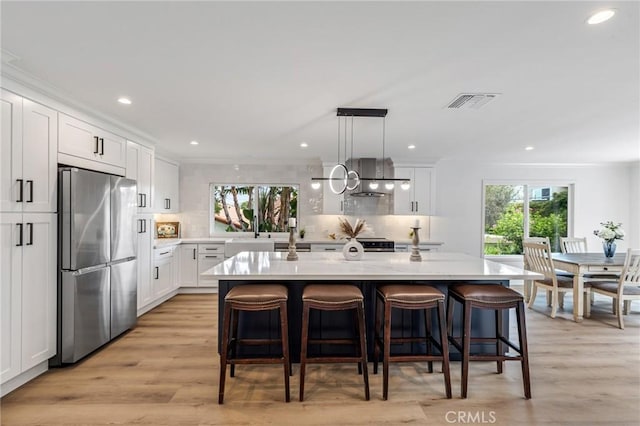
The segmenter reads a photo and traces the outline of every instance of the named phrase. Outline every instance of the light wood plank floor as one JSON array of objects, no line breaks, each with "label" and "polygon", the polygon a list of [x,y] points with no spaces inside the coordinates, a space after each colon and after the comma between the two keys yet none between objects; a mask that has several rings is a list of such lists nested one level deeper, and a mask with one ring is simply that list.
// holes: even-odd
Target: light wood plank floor
[{"label": "light wood plank floor", "polygon": [[71,367],[52,370],[2,399],[0,416],[3,425],[140,424],[145,425],[210,425],[273,424],[277,425],[428,424],[482,423],[511,425],[518,424],[576,424],[640,425],[640,315],[637,303],[626,318],[626,330],[617,330],[615,317],[609,313],[610,299],[597,299],[592,318],[578,325],[571,320],[571,303],[554,320],[550,319],[543,298],[539,297],[535,308],[527,313],[533,400],[524,400],[519,363],[507,363],[503,375],[495,375],[495,363],[472,363],[468,399],[459,399],[460,363],[452,363],[453,400],[444,398],[443,377],[437,364],[435,374],[428,374],[423,364],[392,364],[389,401],[381,400],[381,375],[371,375],[371,402],[364,401],[361,379],[352,365],[309,366],[305,403],[298,402],[298,365],[294,366],[291,403],[284,404],[281,368],[276,366],[238,366],[235,379],[228,379],[224,406],[216,404],[219,362],[216,350],[216,329],[217,297],[213,295],[180,295],[140,318],[136,328],[85,360]]}]

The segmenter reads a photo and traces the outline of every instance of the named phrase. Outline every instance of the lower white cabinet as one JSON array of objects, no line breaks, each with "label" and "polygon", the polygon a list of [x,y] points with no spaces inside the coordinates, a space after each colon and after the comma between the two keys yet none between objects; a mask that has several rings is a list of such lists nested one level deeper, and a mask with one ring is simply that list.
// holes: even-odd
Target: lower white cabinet
[{"label": "lower white cabinet", "polygon": [[199,244],[182,244],[180,247],[180,264],[179,282],[181,287],[189,287],[218,288],[218,280],[210,277],[204,277],[199,274],[224,261],[224,243],[203,243]]},{"label": "lower white cabinet", "polygon": [[56,346],[57,277],[57,222],[55,213],[2,213],[0,217],[0,249],[2,253],[0,268],[0,315],[0,383],[4,383],[35,366],[45,363],[55,354]]},{"label": "lower white cabinet", "polygon": [[152,289],[153,299],[160,298],[175,289],[174,258],[174,252],[175,246],[170,247],[156,248],[154,251],[154,262],[152,276]]}]

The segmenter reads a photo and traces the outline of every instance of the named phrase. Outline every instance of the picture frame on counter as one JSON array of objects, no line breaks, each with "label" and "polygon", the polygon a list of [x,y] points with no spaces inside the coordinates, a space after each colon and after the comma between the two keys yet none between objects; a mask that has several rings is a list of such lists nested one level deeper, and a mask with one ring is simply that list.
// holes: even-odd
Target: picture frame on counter
[{"label": "picture frame on counter", "polygon": [[180,222],[156,222],[156,235],[158,239],[165,238],[180,238]]}]

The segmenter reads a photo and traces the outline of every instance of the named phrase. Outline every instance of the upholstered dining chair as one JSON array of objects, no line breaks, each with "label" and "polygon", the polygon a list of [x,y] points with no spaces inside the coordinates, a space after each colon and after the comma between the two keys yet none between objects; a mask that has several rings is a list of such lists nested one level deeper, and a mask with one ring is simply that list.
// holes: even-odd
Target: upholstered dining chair
[{"label": "upholstered dining chair", "polygon": [[[542,288],[551,292],[551,318],[555,318],[557,310],[565,293],[569,293],[573,295],[573,278],[557,274],[551,256],[551,250],[548,240],[543,242],[537,242],[523,241],[523,247],[527,269],[544,275],[544,279],[537,280],[533,280],[532,292],[528,304],[528,308],[532,308],[536,297],[537,289]],[[583,296],[585,297],[585,306],[588,306],[590,291],[589,283],[585,283]],[[589,316],[589,309],[585,315]]]},{"label": "upholstered dining chair", "polygon": [[617,316],[619,329],[624,329],[623,315],[629,312],[631,300],[640,300],[640,249],[630,249],[627,250],[623,269],[618,279],[614,281],[601,281],[591,282],[591,290],[596,293],[611,297],[614,303],[614,312]]}]

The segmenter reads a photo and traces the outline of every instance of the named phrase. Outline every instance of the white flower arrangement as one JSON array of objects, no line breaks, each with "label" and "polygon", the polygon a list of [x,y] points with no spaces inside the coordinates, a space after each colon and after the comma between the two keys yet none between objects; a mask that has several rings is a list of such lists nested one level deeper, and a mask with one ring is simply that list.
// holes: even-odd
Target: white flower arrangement
[{"label": "white flower arrangement", "polygon": [[598,236],[608,243],[612,243],[616,240],[622,240],[625,234],[621,227],[623,225],[620,223],[615,223],[611,221],[601,222],[602,228],[599,230],[594,230],[594,235]]}]

